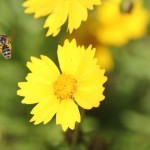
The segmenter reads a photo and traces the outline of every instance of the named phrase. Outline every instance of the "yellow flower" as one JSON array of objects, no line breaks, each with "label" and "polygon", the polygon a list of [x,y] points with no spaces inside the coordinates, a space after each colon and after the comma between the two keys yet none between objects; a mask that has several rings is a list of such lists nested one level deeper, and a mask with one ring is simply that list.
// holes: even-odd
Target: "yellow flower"
[{"label": "yellow flower", "polygon": [[140,0],[134,0],[130,1],[133,2],[133,7],[131,10],[131,12],[122,12],[120,7],[122,3],[121,4],[122,0],[106,0],[98,9],[99,28],[97,34],[97,39],[102,43],[108,45],[113,45],[120,46],[126,44],[129,40],[136,39],[137,39],[145,35],[146,34],[147,28],[149,21],[149,14],[147,10],[143,8],[142,1]]},{"label": "yellow flower", "polygon": [[90,45],[86,50],[84,47],[77,46],[75,39],[71,41],[65,40],[64,46],[58,46],[58,56],[60,71],[52,61],[47,57],[42,55],[40,59],[31,56],[31,62],[27,62],[27,66],[30,70],[32,72],[28,74],[26,78],[27,82],[19,82],[18,84],[21,89],[17,90],[17,94],[24,97],[21,103],[30,104],[37,104],[30,113],[34,115],[31,120],[34,124],[38,124],[42,122],[45,124],[49,122],[56,113],[56,124],[62,125],[62,129],[66,132],[67,128],[74,129],[76,122],[80,122],[80,114],[78,109],[78,105],[84,109],[90,109],[94,107],[99,107],[100,103],[104,98],[103,93],[104,89],[103,85],[107,79],[104,75],[104,70],[100,69],[98,65],[96,65],[97,61],[94,57],[95,53],[95,49],[92,49]]},{"label": "yellow flower", "polygon": [[80,26],[81,22],[82,21],[86,21],[88,16],[87,9],[93,10],[93,5],[98,5],[100,4],[100,0],[38,0],[26,0],[23,4],[24,7],[28,7],[27,8],[25,11],[25,13],[35,13],[34,17],[37,18],[45,16],[48,16],[44,25],[44,28],[49,27],[49,29],[47,33],[47,36],[51,35],[56,36],[59,32],[61,28],[61,27],[66,21],[68,18],[68,28],[70,33],[74,30],[72,29],[76,29]]},{"label": "yellow flower", "polygon": [[102,66],[100,67],[106,70],[108,72],[113,70],[114,66],[114,61],[112,55],[110,51],[107,47],[101,46],[97,46],[96,48],[96,52],[95,57],[96,57],[98,61],[98,65]]}]

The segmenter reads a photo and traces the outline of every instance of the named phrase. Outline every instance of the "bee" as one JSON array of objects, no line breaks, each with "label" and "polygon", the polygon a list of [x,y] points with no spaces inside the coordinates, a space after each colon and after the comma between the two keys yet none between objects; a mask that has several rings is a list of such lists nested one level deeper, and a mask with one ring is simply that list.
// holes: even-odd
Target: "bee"
[{"label": "bee", "polygon": [[0,51],[4,57],[6,59],[10,59],[11,57],[11,44],[8,39],[6,35],[0,35]]},{"label": "bee", "polygon": [[131,13],[134,7],[134,3],[133,0],[123,0],[121,6],[123,14],[124,13]]}]

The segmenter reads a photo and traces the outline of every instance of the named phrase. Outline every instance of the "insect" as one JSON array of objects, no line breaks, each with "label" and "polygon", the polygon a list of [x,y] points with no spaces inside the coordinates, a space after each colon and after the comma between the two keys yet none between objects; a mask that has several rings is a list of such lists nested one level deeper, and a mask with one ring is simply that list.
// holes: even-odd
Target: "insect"
[{"label": "insect", "polygon": [[122,0],[121,9],[122,7],[122,12],[125,13],[131,13],[133,9],[134,5],[133,0],[124,0],[123,2]]},{"label": "insect", "polygon": [[6,35],[0,35],[0,51],[4,57],[6,59],[10,59],[11,57],[11,44],[8,39]]}]

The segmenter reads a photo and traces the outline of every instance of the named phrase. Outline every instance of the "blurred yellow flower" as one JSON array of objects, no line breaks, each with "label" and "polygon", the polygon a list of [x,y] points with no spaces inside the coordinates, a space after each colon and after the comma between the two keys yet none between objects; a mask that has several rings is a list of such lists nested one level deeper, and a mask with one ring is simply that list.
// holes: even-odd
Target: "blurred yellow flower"
[{"label": "blurred yellow flower", "polygon": [[133,9],[132,7],[131,12],[122,12],[121,9],[122,0],[106,0],[108,1],[104,1],[103,5],[101,5],[98,9],[98,17],[100,25],[99,24],[99,29],[97,33],[97,39],[102,43],[108,45],[113,45],[120,46],[125,44],[130,40],[139,38],[145,35],[146,34],[147,26],[149,22],[149,15],[148,11],[143,8],[141,0],[132,0],[133,2]]},{"label": "blurred yellow flower", "polygon": [[103,69],[104,69],[108,72],[113,70],[114,66],[114,63],[112,55],[110,51],[107,47],[101,46],[97,46],[96,48],[96,52],[95,57],[96,57],[98,61],[98,65]]},{"label": "blurred yellow flower", "polygon": [[51,35],[56,36],[59,32],[61,28],[61,27],[66,21],[68,18],[68,29],[70,33],[74,30],[72,29],[76,29],[80,26],[81,22],[82,21],[86,21],[88,16],[87,9],[93,10],[93,5],[98,5],[100,4],[100,0],[45,0],[41,1],[33,0],[26,0],[23,4],[24,7],[28,7],[27,8],[25,11],[25,13],[35,13],[34,17],[37,18],[45,16],[48,16],[44,25],[44,28],[48,27],[49,29],[47,33],[47,36]]},{"label": "blurred yellow flower", "polygon": [[103,93],[104,89],[103,85],[107,79],[104,75],[104,70],[100,69],[95,58],[94,57],[95,53],[95,49],[90,46],[86,49],[77,45],[75,40],[70,41],[66,40],[65,39],[64,46],[58,46],[58,58],[61,72],[52,61],[52,60],[47,57],[42,55],[40,59],[31,56],[31,62],[27,62],[27,66],[30,70],[32,72],[28,74],[26,78],[27,82],[19,82],[18,84],[20,88],[17,92],[18,95],[26,97],[22,101],[22,103],[29,104],[37,104],[30,113],[34,115],[31,120],[31,122],[34,121],[34,124],[38,124],[42,122],[45,124],[49,122],[56,113],[56,124],[62,125],[62,129],[66,132],[67,128],[74,129],[76,122],[80,122],[80,115],[77,104],[81,107],[85,109],[90,109],[93,107],[99,107],[100,103],[104,98]]}]

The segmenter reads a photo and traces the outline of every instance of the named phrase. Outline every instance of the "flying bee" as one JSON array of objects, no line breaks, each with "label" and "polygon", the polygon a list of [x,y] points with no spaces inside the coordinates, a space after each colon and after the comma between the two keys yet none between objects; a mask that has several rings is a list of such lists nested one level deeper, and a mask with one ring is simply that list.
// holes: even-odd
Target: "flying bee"
[{"label": "flying bee", "polygon": [[6,35],[0,35],[0,51],[4,57],[6,59],[10,59],[11,57],[11,44],[10,44],[8,39]]}]

